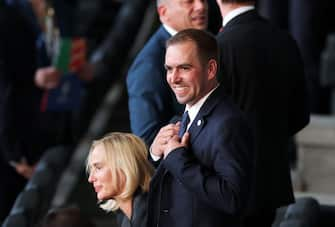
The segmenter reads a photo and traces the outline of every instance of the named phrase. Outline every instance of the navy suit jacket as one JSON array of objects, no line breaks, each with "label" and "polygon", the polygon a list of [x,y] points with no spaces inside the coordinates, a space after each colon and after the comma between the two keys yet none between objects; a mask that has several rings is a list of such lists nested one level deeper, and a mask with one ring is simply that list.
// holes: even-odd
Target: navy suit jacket
[{"label": "navy suit jacket", "polygon": [[150,186],[148,226],[164,226],[173,227],[178,226],[217,227],[221,226],[228,227],[239,226],[240,218],[244,208],[251,177],[249,175],[252,171],[253,140],[250,129],[241,112],[223,92],[220,87],[211,94],[202,107],[188,130],[190,134],[190,143],[188,148],[178,148],[170,153],[166,159],[162,160],[153,178]]},{"label": "navy suit jacket", "polygon": [[165,42],[172,36],[161,26],[151,38],[137,56],[129,70],[127,78],[127,85],[129,100],[128,102],[129,106],[131,129],[133,133],[145,140],[145,143],[150,146],[155,136],[161,127],[167,124],[172,117],[182,111],[182,106],[178,104],[173,93],[166,80],[166,72],[164,67],[165,59]]},{"label": "navy suit jacket", "polygon": [[298,48],[295,42],[287,33],[275,28],[257,14],[254,9],[235,17],[224,27],[224,31],[217,36],[221,50],[222,66],[222,82],[228,94],[232,96],[233,101],[246,113],[255,130],[256,150],[255,169],[251,196],[249,204],[249,214],[257,213],[261,214],[265,211],[270,211],[294,201],[289,164],[289,142],[293,135],[309,123],[309,114],[308,97],[302,61]]}]

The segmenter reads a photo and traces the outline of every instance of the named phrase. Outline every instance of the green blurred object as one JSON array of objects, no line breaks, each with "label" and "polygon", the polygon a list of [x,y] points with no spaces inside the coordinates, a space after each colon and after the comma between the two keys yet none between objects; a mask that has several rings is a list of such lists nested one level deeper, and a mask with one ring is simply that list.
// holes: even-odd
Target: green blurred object
[{"label": "green blurred object", "polygon": [[67,73],[69,70],[69,68],[71,53],[72,40],[69,38],[61,38],[59,42],[59,46],[58,50],[55,55],[53,63],[54,66],[63,73]]}]

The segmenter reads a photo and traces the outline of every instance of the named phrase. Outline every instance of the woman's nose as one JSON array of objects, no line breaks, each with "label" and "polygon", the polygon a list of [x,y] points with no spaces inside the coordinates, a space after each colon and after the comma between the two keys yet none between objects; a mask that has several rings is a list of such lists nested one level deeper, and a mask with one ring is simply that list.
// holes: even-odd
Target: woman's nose
[{"label": "woman's nose", "polygon": [[93,183],[94,182],[94,178],[92,173],[91,172],[88,178],[88,181],[89,183]]}]

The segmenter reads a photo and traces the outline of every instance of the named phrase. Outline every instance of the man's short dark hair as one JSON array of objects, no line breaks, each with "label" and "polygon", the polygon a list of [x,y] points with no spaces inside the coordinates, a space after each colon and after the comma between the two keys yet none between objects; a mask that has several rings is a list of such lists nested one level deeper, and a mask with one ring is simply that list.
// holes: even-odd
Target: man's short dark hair
[{"label": "man's short dark hair", "polygon": [[214,36],[208,32],[202,30],[194,29],[186,29],[179,32],[175,35],[168,39],[166,43],[166,48],[170,47],[169,46],[181,43],[188,41],[194,42],[197,48],[198,52],[201,62],[206,63],[211,59],[214,59],[217,63],[218,61],[218,45],[216,40]]}]

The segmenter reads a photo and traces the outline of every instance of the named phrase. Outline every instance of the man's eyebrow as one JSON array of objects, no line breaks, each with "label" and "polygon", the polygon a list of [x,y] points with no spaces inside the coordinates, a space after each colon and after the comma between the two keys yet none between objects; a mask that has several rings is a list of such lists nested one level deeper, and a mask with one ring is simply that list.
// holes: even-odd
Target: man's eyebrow
[{"label": "man's eyebrow", "polygon": [[[192,64],[186,63],[181,63],[183,64],[179,64],[174,67],[178,68],[191,67],[192,67]],[[170,69],[173,67],[166,64],[164,64],[165,69]]]},{"label": "man's eyebrow", "polygon": [[184,64],[180,64],[176,67],[180,68],[183,67],[192,67],[192,64],[186,63],[182,63]]}]

